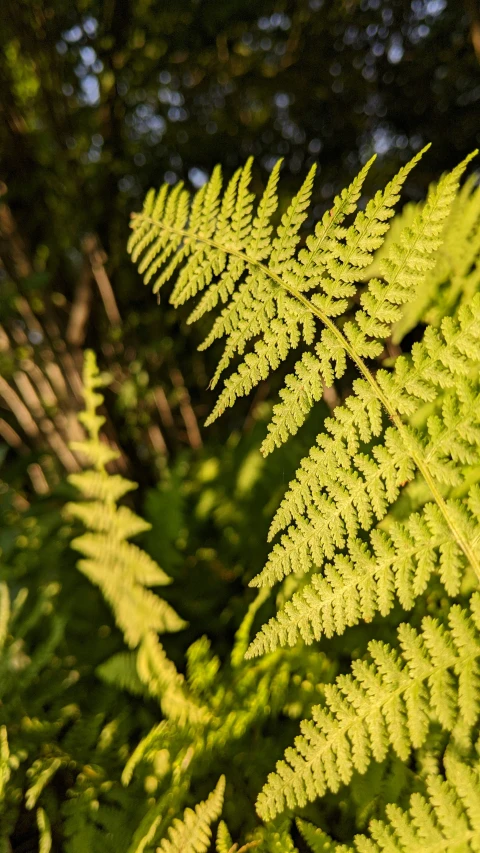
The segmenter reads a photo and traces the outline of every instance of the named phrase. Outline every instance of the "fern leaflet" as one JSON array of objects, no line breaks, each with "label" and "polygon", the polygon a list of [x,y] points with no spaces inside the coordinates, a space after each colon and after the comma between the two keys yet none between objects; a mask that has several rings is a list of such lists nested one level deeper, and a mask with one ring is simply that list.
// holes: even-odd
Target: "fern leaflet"
[{"label": "fern leaflet", "polygon": [[446,759],[446,780],[435,774],[427,780],[426,795],[415,793],[411,796],[409,809],[405,811],[393,804],[386,805],[386,821],[371,820],[369,837],[359,835],[354,838],[353,846],[335,843],[320,829],[305,821],[298,821],[299,830],[314,853],[393,853],[410,853],[415,850],[425,853],[478,853],[480,849],[480,776],[477,768],[471,768],[452,757]]},{"label": "fern leaflet", "polygon": [[188,808],[184,810],[183,820],[175,819],[169,830],[168,837],[163,839],[157,849],[158,853],[206,853],[210,845],[211,833],[211,824],[215,822],[221,814],[225,787],[225,777],[221,776],[216,787],[205,801],[198,804],[194,810]]},{"label": "fern leaflet", "polygon": [[425,617],[419,633],[405,623],[398,630],[401,655],[382,642],[372,641],[369,645],[371,663],[362,660],[352,663],[352,674],[338,677],[334,685],[325,685],[325,705],[313,707],[311,720],[301,723],[302,734],[295,740],[295,748],[287,749],[284,760],[278,763],[258,799],[257,807],[262,819],[271,819],[286,807],[302,806],[329,790],[335,791],[350,780],[355,770],[363,774],[372,760],[383,761],[390,745],[400,758],[406,761],[412,748],[418,748],[424,743],[431,721],[435,720],[447,731],[453,731],[459,717],[471,728],[477,724],[480,708],[480,594],[475,593],[471,600],[469,612],[454,604],[450,610],[447,629],[430,617]]}]

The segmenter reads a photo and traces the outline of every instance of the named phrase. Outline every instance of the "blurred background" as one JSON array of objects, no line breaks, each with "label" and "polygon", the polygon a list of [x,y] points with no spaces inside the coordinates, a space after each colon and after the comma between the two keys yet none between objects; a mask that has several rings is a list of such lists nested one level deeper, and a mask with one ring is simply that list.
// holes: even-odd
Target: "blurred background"
[{"label": "blurred background", "polygon": [[[2,0],[0,70],[0,441],[25,487],[40,493],[79,464],[67,443],[77,428],[73,414],[79,406],[81,349],[91,345],[114,378],[109,392],[110,438],[124,447],[123,467],[134,466],[137,479],[151,485],[166,459],[184,448],[201,449],[201,423],[213,401],[206,389],[213,362],[195,352],[201,337],[143,287],[125,252],[130,217],[149,187],[184,180],[192,190],[200,187],[218,161],[228,175],[252,153],[256,158],[255,181],[259,192],[275,159],[284,157],[282,193],[292,193],[313,161],[320,163],[312,216],[319,217],[372,152],[379,155],[365,192],[373,191],[429,140],[433,145],[408,184],[404,200],[421,198],[429,182],[480,143],[480,2],[474,0],[156,0]],[[226,429],[248,429],[268,389],[261,387],[256,398],[228,415]]]}]

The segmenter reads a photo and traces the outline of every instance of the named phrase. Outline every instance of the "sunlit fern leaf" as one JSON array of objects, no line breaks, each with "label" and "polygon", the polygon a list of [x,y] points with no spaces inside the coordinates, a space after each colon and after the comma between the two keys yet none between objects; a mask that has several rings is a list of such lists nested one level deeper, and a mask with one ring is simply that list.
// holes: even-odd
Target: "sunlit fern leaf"
[{"label": "sunlit fern leaf", "polygon": [[211,825],[217,820],[222,811],[225,786],[225,777],[221,776],[216,787],[206,800],[198,804],[194,810],[188,808],[184,810],[183,819],[175,818],[168,832],[168,836],[163,839],[157,849],[158,853],[206,853],[209,847],[212,833]]},{"label": "sunlit fern leaf", "polygon": [[137,488],[137,484],[117,474],[112,474],[105,478],[102,471],[90,470],[85,470],[78,474],[71,474],[68,481],[87,499],[95,499],[104,503],[108,501],[116,502],[129,492]]},{"label": "sunlit fern leaf", "polygon": [[[399,343],[408,332],[421,322],[438,326],[443,318],[454,311],[458,303],[466,303],[478,289],[480,282],[480,187],[476,186],[476,179],[474,175],[465,182],[453,204],[451,212],[446,222],[442,236],[443,242],[437,253],[436,262],[416,298],[407,306],[401,319],[395,323],[392,332],[393,343]],[[399,218],[399,227],[403,220],[409,220],[414,216],[415,205],[407,205]],[[388,249],[390,234],[382,248],[382,254]],[[375,266],[380,262],[376,258]]]},{"label": "sunlit fern leaf", "polygon": [[[432,574],[437,573],[449,595],[458,595],[465,568],[461,550],[452,546],[450,531],[434,503],[427,503],[421,512],[411,514],[405,522],[392,522],[387,531],[372,530],[368,544],[358,540],[350,541],[347,554],[337,554],[333,562],[326,564],[322,573],[315,574],[256,635],[246,654],[248,659],[275,650],[278,646],[293,645],[301,640],[307,643],[344,632],[346,628],[362,621],[370,622],[377,612],[385,617],[391,610],[397,598],[405,609],[410,609],[425,590]],[[467,505],[454,501],[449,502],[450,509],[465,526],[465,534],[476,548],[480,548],[480,488],[476,486],[470,490]]]},{"label": "sunlit fern leaf", "polygon": [[[219,187],[219,174],[215,172],[210,182],[192,202],[190,220],[180,230],[177,220],[181,194],[177,188],[169,191],[170,205],[164,203],[165,190],[161,190],[161,202],[156,215],[149,195],[144,211],[132,220],[133,232],[129,247],[135,262],[147,247],[149,228],[159,234],[162,247],[172,237],[174,250],[181,256],[178,278],[172,296],[175,306],[206,288],[200,308],[193,313],[192,320],[214,308],[219,299],[229,302],[215,322],[206,345],[221,337],[226,337],[224,353],[213,379],[213,386],[234,355],[243,353],[249,341],[258,338],[237,372],[227,380],[211,419],[270,373],[303,338],[307,344],[313,345],[318,318],[337,316],[345,311],[360,271],[369,264],[386,231],[403,183],[423,152],[421,152],[395,176],[383,193],[379,191],[364,212],[360,210],[349,229],[343,227],[344,218],[355,211],[364,180],[372,161],[367,164],[348,189],[344,190],[307,240],[306,247],[297,252],[301,227],[307,215],[315,169],[311,170],[303,185],[284,213],[276,233],[272,232],[271,218],[277,205],[276,192],[279,164],[275,166],[254,217],[252,209],[253,196],[248,189],[252,161],[238,171],[230,183],[217,216],[217,228],[207,234],[200,225],[198,211],[206,202],[211,186]],[[316,370],[331,376],[328,329],[320,336],[315,353]],[[140,266],[148,278],[153,264],[158,269],[158,259],[150,247]],[[316,289],[311,303],[302,304],[301,293]],[[403,266],[418,266],[415,253],[411,252]],[[424,248],[421,237],[429,229],[421,227],[417,241],[420,250]],[[363,333],[363,354],[373,351]],[[397,270],[396,277],[406,291],[405,276]],[[389,286],[396,300],[398,287]],[[342,360],[337,358],[337,374]]]},{"label": "sunlit fern leaf", "polygon": [[11,769],[9,760],[10,758],[10,752],[8,740],[7,726],[3,725],[0,728],[0,801],[3,800],[5,790],[11,774]]},{"label": "sunlit fern leaf", "polygon": [[435,774],[427,779],[425,795],[413,793],[408,810],[403,810],[395,804],[387,804],[385,820],[371,820],[368,836],[356,835],[352,845],[337,844],[322,831],[305,821],[298,821],[299,829],[314,853],[393,853],[412,853],[417,850],[426,853],[478,853],[480,849],[480,775],[477,768],[472,768],[452,757],[446,757],[446,780]]},{"label": "sunlit fern leaf", "polygon": [[[271,585],[292,572],[303,573],[332,559],[339,550],[358,551],[358,531],[370,529],[383,518],[404,484],[413,478],[416,461],[436,484],[458,485],[464,478],[463,463],[475,464],[480,448],[480,387],[478,383],[480,360],[480,293],[470,304],[461,307],[456,318],[445,318],[440,331],[428,328],[422,342],[414,345],[411,356],[397,359],[393,372],[381,371],[377,374],[378,385],[400,413],[411,416],[427,402],[440,398],[443,405],[426,421],[426,432],[388,426],[381,441],[368,453],[360,447],[378,436],[382,429],[381,411],[374,391],[365,380],[354,382],[353,393],[325,424],[326,432],[318,437],[317,444],[303,461],[276,514],[270,530],[270,539],[285,527],[287,531],[273,548],[264,570],[252,582],[252,586]],[[452,536],[452,571],[456,575],[461,541],[477,540],[480,532],[467,508],[453,504],[442,504],[441,511],[451,529],[459,532]],[[475,552],[475,544],[467,547],[467,554]]]},{"label": "sunlit fern leaf", "polygon": [[25,804],[27,809],[30,810],[34,808],[41,794],[53,777],[62,766],[62,759],[58,757],[42,759],[35,760],[30,769],[30,783],[25,796]]},{"label": "sunlit fern leaf", "polygon": [[6,583],[3,580],[0,584],[0,651],[2,650],[8,635],[8,630],[11,612],[10,603],[10,597],[8,587]]},{"label": "sunlit fern leaf", "polygon": [[38,853],[50,853],[52,846],[52,840],[50,824],[48,817],[44,809],[38,808],[36,814],[37,824],[39,835],[39,848]]},{"label": "sunlit fern leaf", "polygon": [[84,497],[96,499],[68,503],[65,511],[85,524],[87,532],[71,541],[72,546],[86,558],[78,561],[78,568],[100,589],[112,608],[117,624],[123,632],[128,645],[134,649],[150,631],[164,632],[181,630],[186,625],[169,604],[151,591],[147,587],[168,584],[170,579],[151,557],[127,539],[150,529],[150,525],[127,507],[117,505],[117,501],[136,485],[117,474],[111,476],[105,469],[106,462],[119,455],[101,440],[100,431],[106,419],[97,412],[104,400],[98,390],[109,380],[99,372],[94,354],[87,350],[84,367],[84,388],[85,410],[78,415],[87,432],[87,440],[76,443],[77,449],[83,450],[94,468],[72,476],[70,481]]},{"label": "sunlit fern leaf", "polygon": [[383,761],[390,747],[406,762],[412,748],[419,748],[425,741],[431,722],[437,722],[447,731],[453,731],[459,719],[473,729],[477,725],[480,712],[480,593],[472,597],[468,611],[455,604],[450,608],[447,628],[431,617],[425,617],[419,632],[404,623],[398,630],[400,654],[383,642],[373,641],[369,644],[370,661],[354,660],[351,674],[339,676],[334,685],[325,685],[325,705],[313,708],[311,721],[304,721],[294,747],[287,749],[284,760],[278,763],[258,799],[257,808],[262,819],[272,819],[286,808],[300,807],[329,790],[337,791],[342,784],[348,784],[354,771],[364,773],[372,760]]},{"label": "sunlit fern leaf", "polygon": [[209,716],[208,711],[193,699],[185,683],[184,676],[178,672],[174,664],[169,659],[153,631],[144,635],[137,657],[137,672],[140,680],[145,686],[150,695],[159,699],[164,714],[167,718],[175,721],[177,725],[181,727],[191,723],[195,724],[208,722]]},{"label": "sunlit fern leaf", "polygon": [[[316,573],[254,640],[247,656],[344,631],[347,626],[390,612],[396,596],[407,609],[424,590],[433,571],[438,574],[448,593],[456,595],[470,570],[480,578],[480,501],[475,472],[480,444],[479,402],[480,300],[475,275],[467,286],[465,269],[462,281],[470,296],[446,317],[390,369],[373,369],[370,360],[380,358],[393,327],[433,274],[461,178],[470,156],[431,188],[426,201],[397,232],[365,287],[364,275],[385,237],[401,188],[422,151],[361,211],[357,206],[370,162],[336,200],[301,247],[302,230],[311,199],[314,169],[283,212],[279,227],[272,229],[279,166],[274,170],[255,214],[249,186],[251,162],[236,173],[222,198],[217,174],[193,201],[185,221],[183,190],[169,190],[155,218],[150,201],[133,222],[132,248],[147,276],[154,265],[160,287],[178,270],[171,301],[177,306],[203,291],[191,321],[222,305],[202,348],[223,339],[224,349],[211,382],[213,386],[236,358],[237,366],[228,376],[207,424],[272,373],[295,349],[303,348],[274,409],[262,452],[267,453],[296,433],[325,388],[344,375],[349,359],[362,377],[354,381],[351,395],[335,410],[289,488],[271,527],[271,538],[287,527],[253,586],[269,587],[290,574]],[[268,819],[287,807],[296,807],[349,781],[354,770],[364,773],[372,757],[380,761],[390,746],[403,758],[424,742],[432,720],[449,732],[456,726],[452,707],[471,724],[478,713],[477,687],[471,711],[459,670],[475,664],[462,658],[465,651],[450,624],[449,642],[459,660],[440,665],[425,638],[429,622],[415,640],[399,631],[404,648],[402,656],[382,644],[371,644],[372,665],[355,662],[352,675],[325,689],[325,706],[315,708],[313,721],[302,723],[302,736],[271,777],[258,801],[261,816]],[[402,521],[387,515],[404,486],[416,479],[428,493],[408,520]],[[199,223],[208,193],[219,202],[216,222],[206,238]],[[165,248],[171,235],[173,251],[167,265],[148,249],[150,229]],[[426,677],[418,678],[408,642],[419,649]],[[367,710],[377,696],[382,704],[371,727]],[[433,693],[438,672],[444,672],[442,701]],[[469,241],[476,245],[475,217],[470,210]],[[240,732],[250,719],[246,713],[234,728]],[[205,671],[209,678],[215,669],[213,657]],[[437,626],[436,642],[440,648],[442,627]],[[221,726],[216,735],[219,744],[225,735]],[[259,696],[270,687],[259,682]]]},{"label": "sunlit fern leaf", "polygon": [[233,842],[226,823],[222,819],[219,823],[217,831],[216,842],[216,853],[232,853]]},{"label": "sunlit fern leaf", "polygon": [[[333,477],[338,472],[351,481],[341,484],[340,500],[346,507],[360,501],[352,515],[354,528],[358,523],[370,526],[372,513],[379,519],[417,468],[429,484],[435,500],[451,529],[453,542],[458,542],[476,572],[480,575],[480,563],[459,530],[442,499],[435,477],[428,473],[429,460],[421,438],[404,425],[405,403],[401,391],[391,398],[392,380],[385,370],[374,377],[364,361],[380,352],[391,325],[400,315],[402,305],[411,300],[435,262],[435,254],[463,172],[471,156],[433,187],[427,200],[382,261],[383,280],[372,279],[362,296],[360,310],[340,328],[333,318],[345,310],[360,274],[381,242],[403,182],[419,158],[419,154],[358,214],[349,229],[337,223],[330,234],[325,216],[309,246],[296,254],[300,226],[304,220],[311,192],[312,171],[288,207],[271,242],[270,256],[260,263],[248,255],[246,242],[238,249],[240,231],[233,212],[229,223],[222,219],[223,236],[222,253],[238,260],[238,285],[218,318],[207,341],[226,336],[225,347],[213,383],[237,352],[243,353],[251,337],[257,339],[236,371],[227,380],[208,422],[270,374],[302,339],[316,348],[288,382],[280,406],[276,408],[265,448],[265,452],[294,433],[319,393],[319,378],[330,381],[333,369],[338,376],[345,370],[345,353],[353,359],[364,378],[354,385],[354,394],[326,425],[332,427],[330,441],[337,445],[338,451],[328,450]],[[235,208],[239,208],[246,235],[251,219],[251,198],[247,189],[250,163],[234,178]],[[332,219],[342,220],[343,210],[354,210],[368,165],[334,205]],[[382,433],[382,410],[386,410],[397,430],[387,429],[383,447],[375,448],[367,460],[358,454],[359,445]],[[168,212],[154,226],[168,234],[179,234],[175,224],[177,193]],[[217,254],[219,244],[187,228],[182,232],[189,246],[206,246]],[[333,557],[332,547],[343,548],[344,535],[337,522],[328,546],[318,550],[320,557]],[[362,484],[365,465],[374,481],[372,495]],[[145,214],[139,214],[133,223],[134,230],[144,228]],[[410,398],[423,399],[419,383],[410,389]],[[311,286],[315,277],[315,291],[309,300],[302,291]],[[323,501],[319,514],[326,529],[328,524]],[[309,527],[308,516],[298,518],[299,525]],[[309,569],[300,552],[299,566]],[[316,329],[319,322],[323,329],[316,341]],[[354,470],[346,473],[356,455]],[[314,376],[311,382],[307,376],[312,369]]]}]

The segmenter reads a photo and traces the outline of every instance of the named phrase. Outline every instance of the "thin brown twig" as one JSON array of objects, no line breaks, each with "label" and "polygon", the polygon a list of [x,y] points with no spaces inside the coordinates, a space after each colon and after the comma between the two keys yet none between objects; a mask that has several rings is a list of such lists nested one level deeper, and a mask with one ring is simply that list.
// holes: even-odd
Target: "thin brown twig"
[{"label": "thin brown twig", "polygon": [[86,328],[90,312],[92,297],[92,270],[88,258],[84,255],[80,276],[76,286],[66,331],[66,339],[69,344],[80,347],[84,344],[86,333]]},{"label": "thin brown twig", "polygon": [[184,382],[181,372],[178,368],[172,368],[170,371],[172,382],[177,391],[180,410],[187,432],[188,439],[192,449],[199,449],[203,444],[196,416],[192,406],[189,394]]},{"label": "thin brown twig", "polygon": [[174,429],[174,421],[170,406],[165,393],[161,386],[157,386],[154,390],[154,399],[163,424],[168,429]]},{"label": "thin brown twig", "polygon": [[5,402],[8,409],[12,412],[22,429],[28,436],[36,438],[39,434],[39,429],[37,424],[31,415],[29,410],[20,398],[3,377],[0,376],[0,395]]},{"label": "thin brown twig", "polygon": [[23,453],[27,451],[27,448],[19,435],[4,419],[0,418],[0,435],[8,445]]},{"label": "thin brown twig", "polygon": [[[16,222],[9,205],[3,200],[0,204],[0,253],[4,267],[13,279],[24,279],[31,275],[33,270],[32,265],[28,256],[25,243],[18,230]],[[7,191],[6,185],[2,182],[0,185],[0,197],[6,195]]]},{"label": "thin brown twig", "polygon": [[115,297],[113,289],[105,269],[105,262],[107,258],[105,253],[101,248],[97,236],[93,234],[87,234],[82,241],[82,247],[88,258],[91,265],[92,272],[98,287],[110,323],[114,326],[121,325],[121,317]]}]

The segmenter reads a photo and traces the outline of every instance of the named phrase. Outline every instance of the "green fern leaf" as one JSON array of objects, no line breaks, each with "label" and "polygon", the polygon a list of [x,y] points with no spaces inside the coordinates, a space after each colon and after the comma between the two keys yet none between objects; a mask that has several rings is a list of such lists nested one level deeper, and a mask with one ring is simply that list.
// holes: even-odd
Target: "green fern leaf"
[{"label": "green fern leaf", "polygon": [[38,853],[50,853],[52,846],[52,839],[49,819],[43,808],[39,808],[36,813],[37,825],[39,833],[39,848]]},{"label": "green fern leaf", "polygon": [[410,853],[417,850],[423,853],[436,853],[440,851],[447,853],[478,853],[480,849],[480,777],[477,769],[473,769],[453,758],[446,758],[446,780],[438,776],[431,776],[427,781],[425,796],[415,792],[411,797],[409,810],[405,811],[392,803],[386,806],[386,821],[372,820],[369,827],[370,837],[355,835],[353,846],[336,844],[320,831],[302,820],[300,828],[308,843],[319,841],[317,846],[311,845],[314,852],[337,853]]},{"label": "green fern leaf", "polygon": [[[370,622],[378,611],[384,617],[391,611],[397,597],[404,609],[411,609],[419,596],[424,592],[433,573],[438,575],[448,593],[454,596],[458,594],[464,573],[462,553],[458,547],[452,546],[450,529],[435,504],[427,503],[421,512],[411,514],[406,522],[391,522],[388,531],[372,530],[368,544],[359,540],[351,540],[348,545],[348,554],[337,554],[333,562],[325,565],[323,574],[315,574],[258,633],[246,652],[247,659],[275,650],[278,646],[293,645],[301,639],[308,644],[325,636],[330,637],[361,621]],[[467,502],[449,501],[448,506],[451,513],[464,528],[464,534],[476,549],[480,547],[480,488],[476,486],[470,490]]]},{"label": "green fern leaf", "polygon": [[459,717],[470,727],[477,725],[480,709],[480,594],[474,593],[468,613],[456,604],[450,609],[447,629],[429,616],[423,620],[421,634],[404,623],[397,631],[402,654],[397,653],[384,643],[373,641],[368,645],[372,662],[356,661],[352,664],[352,674],[339,676],[334,685],[325,685],[325,705],[313,708],[312,719],[301,724],[302,734],[285,754],[285,760],[278,763],[258,799],[257,808],[262,819],[271,819],[287,807],[302,806],[328,790],[337,791],[341,784],[348,784],[354,771],[364,773],[372,760],[383,761],[390,745],[402,760],[406,761],[412,748],[419,748],[425,741],[431,720],[435,720],[447,731],[453,731]]},{"label": "green fern leaf", "polygon": [[34,808],[41,794],[50,781],[63,764],[62,759],[57,757],[53,757],[45,760],[40,759],[34,762],[28,772],[31,779],[31,782],[25,796],[25,804],[27,809],[30,810]]},{"label": "green fern leaf", "polygon": [[219,822],[216,839],[216,853],[233,853],[235,850],[232,839],[225,821],[223,820]]},{"label": "green fern leaf", "polygon": [[[249,256],[247,243],[251,221],[251,197],[247,190],[250,162],[235,178],[232,199],[236,193],[232,214],[222,220],[223,242],[205,238],[188,227],[178,230],[171,211],[150,223],[165,235],[181,236],[186,246],[196,246],[212,256],[212,272],[220,257],[235,259],[237,287],[215,323],[206,344],[221,336],[227,339],[213,385],[236,353],[243,354],[250,339],[257,338],[252,350],[246,353],[240,367],[225,381],[225,386],[207,423],[269,375],[302,339],[316,347],[311,359],[302,362],[293,378],[289,379],[265,446],[267,451],[296,430],[319,393],[319,381],[330,381],[334,369],[338,376],[344,369],[344,354],[349,355],[365,378],[357,386],[356,399],[341,410],[349,415],[339,431],[353,444],[379,434],[382,407],[388,413],[400,435],[406,479],[396,472],[398,482],[410,479],[416,466],[428,483],[435,500],[450,527],[452,535],[480,577],[480,562],[452,519],[416,437],[411,435],[394,400],[390,400],[385,385],[373,377],[364,360],[379,354],[391,323],[398,319],[400,307],[413,298],[435,261],[435,255],[461,176],[471,156],[438,182],[411,227],[407,226],[382,262],[384,281],[371,280],[362,298],[362,309],[340,329],[333,319],[344,312],[356,287],[360,271],[367,267],[384,236],[404,179],[418,160],[418,154],[368,206],[364,214],[361,210],[348,230],[340,224],[345,211],[354,208],[368,164],[350,190],[334,204],[333,217],[336,223],[330,233],[325,217],[309,246],[296,255],[300,227],[304,219],[311,192],[312,172],[286,211],[271,243],[270,257],[260,262]],[[194,253],[179,274],[191,278],[195,271]],[[133,220],[133,229],[145,230],[145,211]],[[383,487],[377,484],[375,499],[381,505]],[[234,213],[238,206],[243,226],[239,227]],[[319,321],[324,328],[316,342],[316,328]],[[316,289],[310,300],[302,291]],[[304,394],[305,377],[313,371]],[[390,433],[391,444],[399,437]],[[369,495],[364,514],[368,512]]]},{"label": "green fern leaf", "polygon": [[0,584],[0,652],[3,648],[7,638],[11,612],[10,605],[10,599],[8,587],[6,583],[2,581]]},{"label": "green fern leaf", "polygon": [[162,710],[166,717],[173,720],[181,727],[190,724],[207,723],[211,716],[207,710],[192,699],[186,687],[184,677],[178,673],[175,666],[168,658],[154,633],[150,632],[143,637],[137,658],[137,670],[139,678],[152,696],[159,698]]},{"label": "green fern leaf", "polygon": [[117,501],[136,485],[117,474],[109,475],[104,466],[119,455],[100,440],[100,431],[105,419],[97,411],[104,401],[98,390],[109,379],[98,371],[94,353],[86,351],[84,367],[84,385],[85,411],[78,416],[87,431],[87,439],[74,445],[84,452],[95,468],[71,476],[69,480],[85,498],[95,498],[81,502],[70,502],[66,507],[67,513],[83,522],[88,532],[74,539],[71,546],[86,557],[78,562],[78,568],[95,584],[99,586],[114,612],[117,624],[123,632],[128,645],[134,649],[150,631],[160,632],[181,630],[186,625],[169,604],[150,591],[147,587],[168,584],[171,580],[147,554],[127,540],[131,537],[150,529],[150,525],[125,506],[117,506]]},{"label": "green fern leaf", "polygon": [[11,770],[9,762],[10,754],[8,739],[7,729],[5,725],[0,726],[0,802],[2,802],[4,798],[4,793],[11,774]]},{"label": "green fern leaf", "polygon": [[300,833],[304,839],[306,843],[313,853],[340,853],[341,850],[351,850],[344,845],[338,845],[333,842],[326,833],[318,827],[305,820],[297,819],[296,823]]},{"label": "green fern leaf", "polygon": [[106,683],[127,691],[134,695],[145,695],[145,686],[140,679],[137,670],[137,657],[136,653],[128,652],[119,652],[114,655],[101,664],[96,670],[97,675]]},{"label": "green fern leaf", "polygon": [[375,394],[370,384],[362,380],[355,381],[353,393],[325,424],[327,434],[322,434],[292,482],[271,526],[270,538],[286,526],[287,532],[273,549],[264,569],[251,585],[271,585],[292,572],[304,573],[314,567],[319,568],[340,549],[358,550],[357,529],[369,530],[374,522],[383,518],[389,505],[397,498],[401,486],[413,478],[417,462],[437,498],[437,505],[447,524],[456,557],[461,559],[461,551],[468,556],[471,565],[477,570],[476,543],[479,531],[473,527],[467,510],[445,502],[438,493],[437,483],[458,484],[462,479],[457,460],[473,462],[478,454],[480,434],[478,428],[480,390],[474,368],[480,364],[480,294],[469,305],[461,308],[456,319],[445,318],[440,332],[428,328],[424,341],[414,346],[411,358],[404,356],[397,360],[393,373],[379,371],[377,381],[386,397],[395,402],[399,411],[410,416],[426,402],[434,400],[446,390],[449,394],[443,400],[441,422],[434,415],[427,421],[427,437],[411,428],[386,428],[383,444],[377,444],[369,455],[359,451],[361,444],[376,437],[382,429],[381,411]]},{"label": "green fern leaf", "polygon": [[221,776],[216,787],[206,800],[198,804],[193,811],[189,808],[185,809],[182,820],[176,818],[169,830],[168,837],[163,839],[157,849],[158,853],[206,853],[209,847],[212,832],[211,826],[218,818],[222,811],[225,786],[225,777]]}]

